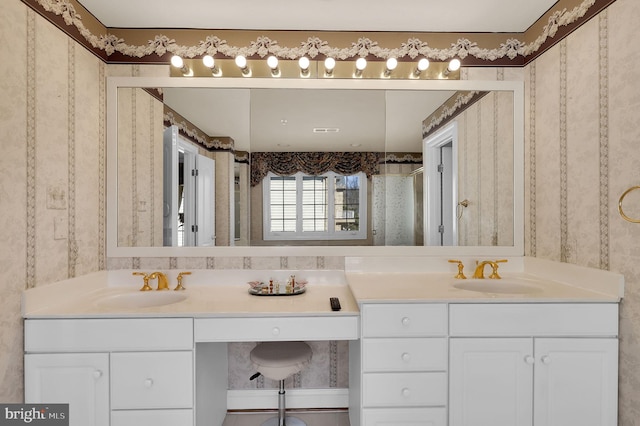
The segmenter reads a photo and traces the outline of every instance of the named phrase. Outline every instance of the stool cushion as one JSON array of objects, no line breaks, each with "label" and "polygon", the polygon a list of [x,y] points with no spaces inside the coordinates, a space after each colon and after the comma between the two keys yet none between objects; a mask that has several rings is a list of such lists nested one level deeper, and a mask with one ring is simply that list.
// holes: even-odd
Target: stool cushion
[{"label": "stool cushion", "polygon": [[309,345],[303,342],[265,342],[257,345],[250,353],[250,359],[256,370],[266,377],[273,380],[282,380],[300,371],[308,365],[312,356],[312,351]]}]

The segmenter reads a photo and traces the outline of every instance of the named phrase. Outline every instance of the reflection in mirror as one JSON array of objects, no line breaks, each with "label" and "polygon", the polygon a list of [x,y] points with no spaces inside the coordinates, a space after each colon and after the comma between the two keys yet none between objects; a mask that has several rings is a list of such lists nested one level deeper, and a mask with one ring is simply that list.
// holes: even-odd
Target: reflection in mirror
[{"label": "reflection in mirror", "polygon": [[[117,256],[138,253],[134,248],[207,245],[216,247],[259,246],[280,247],[277,252],[344,255],[362,253],[438,253],[425,247],[459,247],[454,253],[474,253],[460,248],[483,247],[482,253],[522,253],[522,124],[523,118],[522,83],[513,82],[418,82],[392,82],[367,82],[353,91],[351,82],[301,82],[229,81],[173,81],[169,79],[146,79],[146,88],[136,87],[135,78],[111,78],[108,84],[108,225],[117,232],[108,234],[108,251]],[[210,201],[207,214],[200,210],[203,201],[188,202],[189,196],[200,184],[189,185],[191,167],[200,156],[212,161],[212,177],[201,198]],[[165,165],[169,144],[163,143],[164,132],[180,143],[175,157]],[[263,252],[258,249],[209,252],[212,256]],[[211,229],[204,233],[200,220],[203,216],[211,219]],[[287,251],[280,248],[305,245],[312,250]],[[173,255],[198,256],[198,251],[180,250]],[[162,255],[163,251],[148,249],[138,252]],[[414,250],[389,250],[394,247]]]},{"label": "reflection in mirror", "polygon": [[118,245],[127,247],[144,246],[282,245],[395,246],[444,245],[513,246],[513,92],[374,90],[232,89],[181,88],[144,89],[120,88],[118,92]]}]

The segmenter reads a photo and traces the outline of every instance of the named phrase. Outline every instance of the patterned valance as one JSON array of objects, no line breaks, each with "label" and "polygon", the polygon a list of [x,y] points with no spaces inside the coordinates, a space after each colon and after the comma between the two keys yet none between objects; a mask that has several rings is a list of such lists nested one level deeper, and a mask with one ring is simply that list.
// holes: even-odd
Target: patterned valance
[{"label": "patterned valance", "polygon": [[384,153],[372,152],[252,152],[251,157],[251,186],[256,186],[266,177],[269,172],[282,176],[289,176],[299,172],[311,175],[319,175],[330,171],[347,175],[363,172],[369,177],[379,173],[379,162],[384,157]]}]

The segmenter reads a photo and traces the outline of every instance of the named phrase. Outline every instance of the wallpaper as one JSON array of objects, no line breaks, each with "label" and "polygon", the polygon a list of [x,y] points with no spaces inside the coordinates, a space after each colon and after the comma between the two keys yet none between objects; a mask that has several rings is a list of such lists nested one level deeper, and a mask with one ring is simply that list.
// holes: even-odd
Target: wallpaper
[{"label": "wallpaper", "polygon": [[[20,317],[20,296],[23,289],[106,268],[312,268],[327,269],[344,268],[343,258],[159,258],[105,259],[104,247],[104,151],[104,76],[109,75],[166,75],[166,67],[146,65],[105,65],[18,0],[1,2],[0,25],[0,57],[13,59],[1,62],[2,72],[0,105],[3,154],[0,158],[0,216],[5,234],[0,262],[3,272],[0,287],[0,401],[17,402],[22,401],[22,321]],[[640,226],[622,220],[617,212],[617,199],[628,187],[639,184],[640,154],[637,145],[640,135],[636,111],[640,110],[640,57],[638,53],[635,18],[640,15],[640,1],[619,0],[524,68],[464,68],[462,74],[465,79],[525,79],[525,166],[525,243],[527,255],[616,271],[625,274],[626,289],[621,311],[620,336],[620,425],[640,425]],[[346,354],[339,345],[328,343],[318,346],[318,364],[295,383],[303,387],[343,385]],[[237,365],[231,367],[234,387],[245,387],[243,361],[239,357]],[[237,347],[229,349],[243,354],[247,348]]]}]

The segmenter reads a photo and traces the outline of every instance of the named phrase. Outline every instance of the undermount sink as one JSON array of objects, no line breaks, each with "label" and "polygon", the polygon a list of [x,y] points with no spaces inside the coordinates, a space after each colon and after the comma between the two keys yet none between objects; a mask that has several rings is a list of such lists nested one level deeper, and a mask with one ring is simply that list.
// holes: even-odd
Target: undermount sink
[{"label": "undermount sink", "polygon": [[466,280],[460,280],[452,285],[454,287],[460,289],[485,293],[510,294],[527,294],[540,292],[541,288],[525,280],[517,279],[470,279]]},{"label": "undermount sink", "polygon": [[187,296],[183,292],[167,291],[144,291],[146,292],[123,293],[102,297],[97,301],[97,305],[101,307],[118,308],[143,308],[163,306],[180,302],[186,300]]}]

